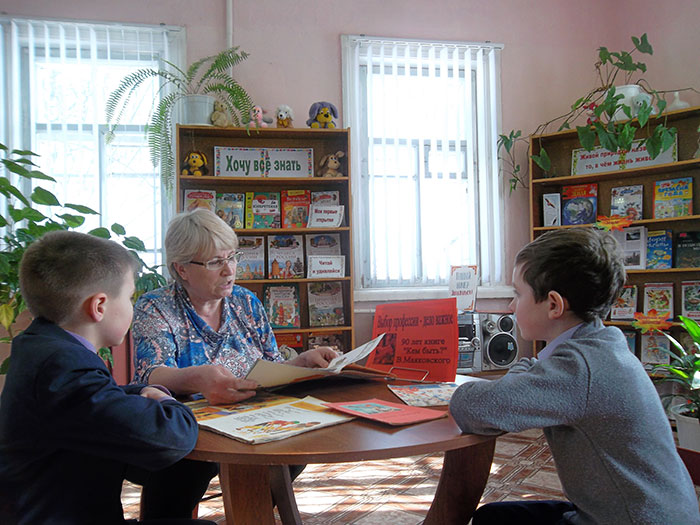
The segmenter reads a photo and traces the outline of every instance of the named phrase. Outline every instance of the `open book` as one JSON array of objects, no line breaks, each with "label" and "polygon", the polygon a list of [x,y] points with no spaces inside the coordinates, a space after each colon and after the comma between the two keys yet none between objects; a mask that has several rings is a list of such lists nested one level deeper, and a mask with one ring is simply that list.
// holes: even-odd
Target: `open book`
[{"label": "open book", "polygon": [[243,442],[253,444],[263,443],[282,439],[313,430],[349,421],[353,418],[341,414],[324,406],[323,402],[310,396],[300,399],[296,399],[289,402],[265,406],[261,408],[245,411],[211,419],[199,420],[199,426]]},{"label": "open book", "polygon": [[383,334],[347,353],[340,355],[333,359],[326,368],[312,368],[300,367],[277,362],[268,361],[259,359],[247,375],[246,379],[254,380],[262,387],[273,387],[328,376],[339,375],[366,378],[397,378],[392,374],[354,364],[370,354],[379,343],[384,334]]}]

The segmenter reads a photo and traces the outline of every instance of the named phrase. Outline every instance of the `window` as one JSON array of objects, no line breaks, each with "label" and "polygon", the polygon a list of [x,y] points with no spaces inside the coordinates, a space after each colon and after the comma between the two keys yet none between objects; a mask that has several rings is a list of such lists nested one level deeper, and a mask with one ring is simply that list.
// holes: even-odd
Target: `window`
[{"label": "window", "polygon": [[479,267],[482,287],[504,284],[503,187],[498,178],[497,141],[500,124],[500,45],[447,42],[408,41],[343,35],[343,98],[346,124],[351,128],[355,233],[355,262],[358,288],[446,286],[451,265],[475,264]]},{"label": "window", "polygon": [[[128,234],[142,239],[150,253],[141,255],[148,264],[160,263],[161,232],[168,206],[160,206],[164,201],[158,173],[152,165],[144,133],[153,100],[159,87],[155,79],[149,94],[144,95],[141,105],[123,118],[122,125],[113,142],[105,143],[106,123],[104,113],[106,99],[124,76],[142,67],[157,67],[160,59],[182,64],[184,32],[181,28],[79,23],[39,20],[0,18],[2,74],[2,83],[8,90],[0,108],[0,141],[15,149],[29,149],[40,155],[37,161],[41,170],[57,180],[56,184],[40,181],[40,185],[53,192],[61,202],[86,205],[101,213],[88,219],[83,227],[86,231],[99,226],[109,227],[116,222],[124,226]],[[26,194],[32,190],[27,182]]]}]

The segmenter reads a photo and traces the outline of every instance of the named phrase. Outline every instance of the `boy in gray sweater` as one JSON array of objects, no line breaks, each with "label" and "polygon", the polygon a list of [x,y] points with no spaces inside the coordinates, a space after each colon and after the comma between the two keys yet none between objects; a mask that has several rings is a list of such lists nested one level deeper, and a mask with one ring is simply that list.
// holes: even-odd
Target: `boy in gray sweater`
[{"label": "boy in gray sweater", "polygon": [[520,525],[573,524],[700,524],[700,514],[692,481],[675,448],[671,429],[656,391],[642,365],[629,350],[621,330],[601,323],[625,281],[625,272],[614,238],[591,227],[550,231],[524,247],[516,257],[513,278],[515,296],[511,304],[523,339],[546,341],[547,345],[535,358],[523,358],[498,380],[463,383],[449,402],[451,414],[464,433],[495,434],[543,427],[568,501],[523,501],[490,503],[476,510],[472,525],[516,523]]}]

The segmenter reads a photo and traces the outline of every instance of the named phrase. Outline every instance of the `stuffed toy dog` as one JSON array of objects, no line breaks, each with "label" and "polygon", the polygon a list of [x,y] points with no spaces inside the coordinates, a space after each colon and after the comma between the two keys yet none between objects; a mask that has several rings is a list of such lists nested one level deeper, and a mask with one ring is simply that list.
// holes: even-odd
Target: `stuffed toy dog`
[{"label": "stuffed toy dog", "polygon": [[277,128],[293,128],[292,121],[294,117],[291,107],[283,104],[277,107],[276,114]]},{"label": "stuffed toy dog", "polygon": [[205,154],[199,151],[190,151],[185,158],[181,170],[181,175],[187,175],[202,176],[208,174],[207,161]]},{"label": "stuffed toy dog", "polygon": [[338,169],[340,166],[340,159],[346,155],[343,151],[338,151],[334,154],[324,155],[321,160],[316,175],[318,177],[342,177],[343,175]]},{"label": "stuffed toy dog", "polygon": [[309,113],[309,118],[306,122],[307,126],[314,128],[335,128],[336,126],[332,118],[338,118],[338,110],[332,103],[323,101],[319,102],[315,102],[310,108]]}]

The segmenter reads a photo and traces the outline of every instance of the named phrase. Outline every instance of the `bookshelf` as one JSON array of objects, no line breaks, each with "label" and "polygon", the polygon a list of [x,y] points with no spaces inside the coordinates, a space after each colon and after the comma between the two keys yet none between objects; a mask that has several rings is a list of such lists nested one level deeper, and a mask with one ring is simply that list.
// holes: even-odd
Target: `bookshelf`
[{"label": "bookshelf", "polygon": [[[664,114],[668,120],[666,126],[677,128],[677,161],[648,166],[632,167],[622,170],[572,175],[572,151],[581,147],[576,130],[569,130],[530,137],[530,152],[537,155],[544,146],[551,160],[551,169],[547,174],[530,158],[530,236],[531,240],[552,229],[571,228],[576,226],[547,226],[543,224],[543,195],[549,193],[562,193],[562,186],[595,183],[598,189],[597,215],[609,216],[611,208],[611,189],[620,186],[643,185],[642,217],[632,222],[631,226],[645,226],[648,231],[661,230],[671,230],[673,238],[673,263],[675,267],[675,244],[679,232],[700,230],[700,158],[694,158],[700,142],[698,127],[700,123],[700,106]],[[681,178],[692,177],[693,192],[692,215],[660,219],[654,217],[654,193],[656,181]],[[667,269],[627,270],[627,284],[636,285],[638,292],[637,312],[643,311],[643,287],[645,283],[656,282],[673,283],[674,295],[674,318],[681,313],[681,281],[698,280],[700,268],[673,268]],[[614,325],[626,330],[632,330],[631,321],[607,321],[606,324]],[[640,357],[640,338],[638,333],[636,340],[636,355]],[[638,130],[637,138],[644,137],[647,129]],[[652,128],[656,125],[653,117],[648,125]],[[541,349],[541,345],[535,344],[535,350]]]},{"label": "bookshelf", "polygon": [[[178,175],[176,189],[178,211],[183,210],[183,197],[186,190],[213,190],[220,193],[281,192],[285,190],[338,191],[340,204],[344,206],[344,219],[341,226],[332,228],[234,228],[238,236],[263,236],[265,246],[265,279],[237,279],[236,283],[251,290],[263,301],[265,286],[298,284],[300,328],[273,328],[277,339],[293,334],[302,335],[302,350],[308,349],[309,335],[338,337],[346,351],[355,348],[353,302],[353,270],[351,180],[348,158],[350,153],[349,129],[282,129],[270,128],[254,129],[177,125],[176,130],[176,157],[180,163],[190,151],[201,151],[207,157],[209,172],[206,176]],[[312,148],[314,175],[322,158],[342,150],[346,155],[340,169],[344,177],[271,177],[252,176],[242,177],[215,176],[215,147],[228,147],[290,149],[301,148]],[[306,235],[337,234],[340,240],[341,253],[345,260],[345,278],[307,278],[308,264],[304,261],[304,278],[269,278],[268,237],[276,235],[302,235],[304,255],[306,255]],[[339,283],[342,290],[344,322],[341,326],[310,327],[307,289],[309,283]]]}]

